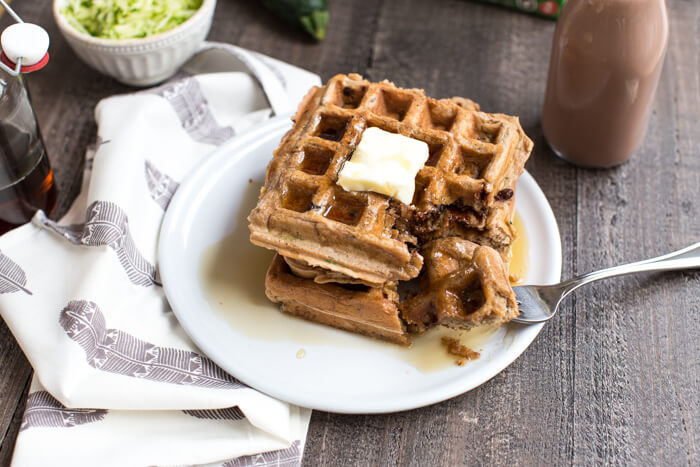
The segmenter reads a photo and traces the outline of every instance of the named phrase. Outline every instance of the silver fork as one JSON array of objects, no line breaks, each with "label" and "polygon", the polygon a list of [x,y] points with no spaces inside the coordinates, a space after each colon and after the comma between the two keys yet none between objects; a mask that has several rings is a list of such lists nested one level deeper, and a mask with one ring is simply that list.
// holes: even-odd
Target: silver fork
[{"label": "silver fork", "polygon": [[580,286],[602,279],[623,275],[644,272],[692,269],[700,268],[700,242],[699,242],[678,251],[654,258],[588,273],[554,285],[534,286],[530,285],[514,287],[520,311],[519,316],[512,321],[516,322],[530,324],[542,322],[549,320],[556,314],[563,299]]}]

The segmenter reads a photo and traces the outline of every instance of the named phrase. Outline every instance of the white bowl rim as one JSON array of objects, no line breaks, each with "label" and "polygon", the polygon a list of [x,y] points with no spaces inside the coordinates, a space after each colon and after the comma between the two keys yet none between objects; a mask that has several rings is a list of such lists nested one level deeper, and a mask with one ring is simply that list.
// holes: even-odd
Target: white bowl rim
[{"label": "white bowl rim", "polygon": [[178,35],[189,25],[195,22],[200,18],[208,15],[216,3],[216,0],[203,0],[202,4],[196,12],[183,23],[170,30],[155,35],[142,38],[130,39],[110,39],[98,38],[81,32],[75,29],[66,19],[60,11],[66,4],[68,0],[53,0],[53,13],[55,20],[62,31],[76,39],[90,44],[96,46],[100,46],[108,48],[112,47],[117,48],[124,47],[143,46],[157,43]]}]

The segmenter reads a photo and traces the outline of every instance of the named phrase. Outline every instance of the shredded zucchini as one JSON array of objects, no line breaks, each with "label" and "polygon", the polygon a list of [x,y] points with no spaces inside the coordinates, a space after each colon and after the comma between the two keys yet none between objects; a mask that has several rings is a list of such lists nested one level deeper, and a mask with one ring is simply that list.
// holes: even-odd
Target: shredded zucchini
[{"label": "shredded zucchini", "polygon": [[62,13],[70,24],[79,31],[95,37],[109,39],[123,39],[142,38],[168,31],[181,24],[192,16],[201,6],[203,0],[68,0],[68,6],[62,9]]}]

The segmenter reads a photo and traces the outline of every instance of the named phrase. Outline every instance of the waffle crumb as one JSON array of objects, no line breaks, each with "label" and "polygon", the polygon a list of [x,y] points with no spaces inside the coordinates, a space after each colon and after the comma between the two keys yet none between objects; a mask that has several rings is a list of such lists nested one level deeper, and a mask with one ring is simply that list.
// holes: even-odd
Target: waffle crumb
[{"label": "waffle crumb", "polygon": [[470,360],[474,360],[480,358],[480,353],[460,343],[458,339],[446,336],[441,337],[442,344],[446,347],[449,354],[459,357],[456,361],[457,366],[463,366]]}]

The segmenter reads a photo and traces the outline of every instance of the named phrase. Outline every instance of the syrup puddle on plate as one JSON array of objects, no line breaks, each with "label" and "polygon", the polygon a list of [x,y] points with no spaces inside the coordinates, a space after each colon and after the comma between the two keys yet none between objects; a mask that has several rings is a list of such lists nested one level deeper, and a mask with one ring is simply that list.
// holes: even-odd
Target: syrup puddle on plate
[{"label": "syrup puddle on plate", "polygon": [[[414,343],[408,348],[316,324],[282,313],[277,304],[273,303],[265,296],[264,288],[265,273],[275,253],[250,243],[246,217],[254,205],[261,184],[251,184],[241,208],[242,214],[235,231],[204,250],[200,258],[199,271],[200,282],[206,298],[213,310],[237,332],[253,339],[271,342],[290,341],[299,344],[296,360],[302,363],[312,357],[314,345],[354,348],[380,352],[401,360],[423,373],[436,371],[455,366],[457,357],[448,354],[441,340],[443,336],[453,337],[469,348],[480,351],[487,341],[505,342],[508,326],[495,327],[486,326],[466,331],[461,331],[440,327],[414,338]],[[520,218],[516,213],[514,223],[519,235],[513,246],[511,272],[525,278],[527,266],[527,239]]]},{"label": "syrup puddle on plate", "polygon": [[511,261],[509,269],[510,276],[518,278],[516,281],[512,281],[512,285],[520,285],[524,284],[524,279],[527,275],[529,263],[529,240],[522,219],[516,211],[513,220],[513,226],[517,234],[516,240],[513,242],[511,250]]}]

